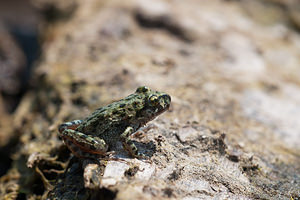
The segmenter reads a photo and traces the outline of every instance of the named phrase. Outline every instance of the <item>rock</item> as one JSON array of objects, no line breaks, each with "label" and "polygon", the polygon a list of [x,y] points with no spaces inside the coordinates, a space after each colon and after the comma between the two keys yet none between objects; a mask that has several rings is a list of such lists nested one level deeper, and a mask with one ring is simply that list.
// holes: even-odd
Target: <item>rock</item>
[{"label": "rock", "polygon": [[[10,170],[0,180],[0,198],[5,196],[5,191],[10,191],[11,195],[34,199],[42,198],[57,199],[115,199],[292,199],[299,199],[300,178],[298,110],[299,99],[299,33],[284,24],[272,23],[264,25],[245,13],[241,6],[246,1],[175,1],[155,1],[153,5],[143,1],[102,1],[93,0],[83,2],[77,1],[75,10],[67,17],[48,24],[48,28],[42,32],[44,40],[43,55],[35,71],[33,83],[36,89],[28,92],[13,117],[15,121],[13,129],[5,134],[20,133],[12,159],[13,164]],[[172,100],[171,108],[132,137],[139,149],[150,157],[144,160],[132,158],[122,149],[122,145],[117,143],[114,147],[115,155],[91,161],[77,158],[73,156],[58,137],[57,128],[60,123],[76,119],[83,119],[96,109],[131,94],[141,84],[171,94]]]}]

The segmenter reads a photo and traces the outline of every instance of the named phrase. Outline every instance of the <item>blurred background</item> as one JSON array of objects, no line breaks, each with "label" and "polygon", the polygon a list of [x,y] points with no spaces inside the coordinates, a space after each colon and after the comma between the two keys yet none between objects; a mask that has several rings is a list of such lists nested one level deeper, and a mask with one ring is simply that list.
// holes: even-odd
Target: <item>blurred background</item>
[{"label": "blurred background", "polygon": [[20,1],[16,0],[14,1],[1,1],[0,12],[1,43],[1,84],[1,89],[2,99],[4,102],[6,112],[12,113],[17,105],[20,98],[26,89],[33,63],[38,57],[39,53],[38,30],[38,26],[41,22],[41,17],[38,12],[29,1]]},{"label": "blurred background", "polygon": [[[22,97],[26,92],[31,75],[33,64],[38,59],[39,55],[38,27],[41,22],[41,17],[30,1],[24,1],[14,0],[12,1],[1,1],[0,4],[0,90],[1,94],[0,101],[1,106],[0,111],[0,117],[2,122],[0,126],[2,128],[4,123],[10,123],[9,120],[16,108]],[[0,155],[1,159],[0,172],[1,176],[7,171],[11,162],[10,156],[6,153],[8,147],[1,150]],[[0,140],[5,140],[7,133],[4,127],[1,132]]]},{"label": "blurred background", "polygon": [[[239,170],[252,182],[244,185],[250,191],[239,188],[239,175],[236,175],[237,184],[233,186],[237,194],[253,198],[299,198],[300,172],[300,17],[300,2],[296,0],[158,0],[103,1],[15,0],[1,0],[0,5],[0,173],[2,188],[0,195],[13,193],[15,198],[25,199],[35,195],[40,196],[46,193],[41,180],[29,172],[26,165],[28,157],[35,152],[41,152],[53,157],[58,153],[60,161],[66,161],[65,149],[61,149],[62,143],[57,137],[56,127],[62,122],[87,116],[92,110],[132,93],[138,85],[147,85],[154,89],[167,92],[172,96],[172,106],[161,126],[168,130],[171,126],[177,131],[163,134],[175,147],[178,143],[192,146],[202,136],[213,138],[216,133],[226,133],[226,154],[231,162],[242,163],[250,153],[254,159],[238,166],[232,173]],[[189,152],[190,157],[206,151],[204,141],[198,145],[198,151]],[[46,175],[46,179],[55,180],[59,175]],[[54,167],[50,163],[39,167],[42,169]],[[13,175],[22,173],[31,179]],[[30,184],[35,185],[32,190],[27,188]],[[219,192],[210,192],[213,196]],[[19,188],[24,189],[20,194]]]}]

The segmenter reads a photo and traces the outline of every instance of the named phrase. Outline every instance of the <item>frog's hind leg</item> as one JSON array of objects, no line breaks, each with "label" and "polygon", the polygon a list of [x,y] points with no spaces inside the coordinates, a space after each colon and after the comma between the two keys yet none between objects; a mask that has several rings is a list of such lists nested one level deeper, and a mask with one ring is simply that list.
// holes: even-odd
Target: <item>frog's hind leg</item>
[{"label": "frog's hind leg", "polygon": [[79,147],[73,143],[73,142],[69,140],[65,140],[65,143],[70,150],[76,157],[83,158],[95,159],[96,160],[102,157],[102,156],[106,156],[106,154],[109,155],[111,154],[111,152],[107,152],[107,153],[103,155],[91,153],[84,151]]},{"label": "frog's hind leg", "polygon": [[[103,139],[101,139],[97,137],[92,137],[81,132],[70,129],[64,129],[60,134],[60,136],[68,147],[75,155],[79,154],[84,154],[82,153],[77,153],[80,152],[76,149],[78,149],[82,152],[86,153],[102,155],[106,155],[107,149],[108,151],[108,146]],[[82,156],[78,155],[78,158]]]},{"label": "frog's hind leg", "polygon": [[64,123],[60,125],[58,129],[61,134],[64,130],[69,129],[75,130],[83,121],[84,120],[75,120],[73,121]]}]

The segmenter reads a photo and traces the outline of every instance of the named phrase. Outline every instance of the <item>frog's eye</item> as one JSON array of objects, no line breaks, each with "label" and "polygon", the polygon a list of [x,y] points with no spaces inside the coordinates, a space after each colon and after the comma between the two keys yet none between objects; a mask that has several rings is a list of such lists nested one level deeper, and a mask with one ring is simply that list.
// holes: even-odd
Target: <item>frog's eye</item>
[{"label": "frog's eye", "polygon": [[136,90],[137,93],[143,93],[151,91],[150,90],[150,88],[146,86],[140,86],[142,87],[138,87]]},{"label": "frog's eye", "polygon": [[149,98],[149,100],[150,104],[154,106],[158,104],[159,102],[158,96],[155,95],[151,95]]}]

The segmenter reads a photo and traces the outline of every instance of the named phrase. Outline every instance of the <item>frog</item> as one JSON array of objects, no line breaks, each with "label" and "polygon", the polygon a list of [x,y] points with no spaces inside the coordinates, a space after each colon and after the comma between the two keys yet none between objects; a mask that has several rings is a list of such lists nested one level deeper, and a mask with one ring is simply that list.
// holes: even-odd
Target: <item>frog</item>
[{"label": "frog", "polygon": [[134,143],[129,137],[150,121],[169,109],[171,102],[171,97],[166,93],[153,90],[146,86],[139,86],[134,93],[118,101],[113,102],[106,106],[98,108],[89,116],[81,120],[75,120],[61,124],[58,128],[58,134],[68,148],[76,157],[96,159],[100,157],[104,157],[112,154],[111,147],[115,146],[118,143],[122,143],[123,148],[127,151],[129,155],[135,158],[147,158],[147,156],[139,151]]}]

